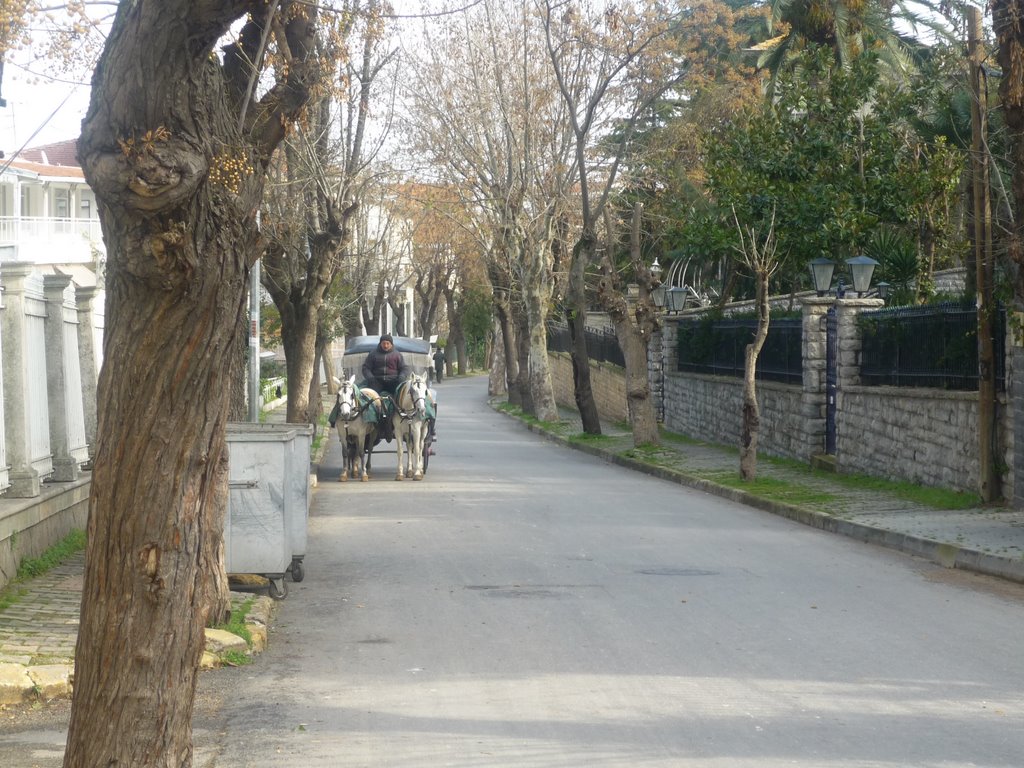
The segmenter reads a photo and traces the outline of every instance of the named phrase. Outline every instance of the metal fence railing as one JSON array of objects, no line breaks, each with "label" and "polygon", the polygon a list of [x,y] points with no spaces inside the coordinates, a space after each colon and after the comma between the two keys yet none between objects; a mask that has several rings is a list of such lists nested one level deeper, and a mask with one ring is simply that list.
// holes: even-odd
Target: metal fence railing
[{"label": "metal fence railing", "polygon": [[[745,369],[745,348],[753,341],[757,326],[757,319],[704,319],[679,323],[677,340],[678,370],[682,371],[742,377]],[[759,356],[755,376],[759,379],[799,384],[803,381],[802,358],[802,320],[798,318],[779,318],[770,320],[768,334]]]},{"label": "metal fence railing", "polygon": [[[858,319],[862,342],[862,352],[860,376],[862,384],[937,388],[972,391],[978,389],[977,309],[972,302],[945,302],[928,306],[885,309],[862,313]],[[1005,390],[1005,344],[1006,312],[1001,307],[992,320],[997,390]]]},{"label": "metal fence railing", "polygon": [[[585,333],[588,355],[591,360],[610,363],[625,368],[625,360],[615,332],[610,330],[586,328]],[[568,325],[563,323],[548,323],[547,330],[547,346],[549,351],[558,352],[571,352],[572,346]]]}]

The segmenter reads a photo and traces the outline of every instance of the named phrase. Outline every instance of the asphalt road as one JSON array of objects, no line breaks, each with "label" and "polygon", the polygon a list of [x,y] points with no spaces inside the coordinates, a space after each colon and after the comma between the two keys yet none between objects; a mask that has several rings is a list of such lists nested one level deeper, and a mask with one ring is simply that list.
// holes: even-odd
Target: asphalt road
[{"label": "asphalt road", "polygon": [[[643,767],[730,768],[908,766],[1015,768],[1024,764],[1024,588],[935,566],[631,472],[547,442],[485,405],[486,379],[447,380],[439,386],[438,451],[423,482],[393,482],[394,454],[378,455],[371,483],[322,481],[313,501],[305,580],[281,603],[269,649],[250,666],[205,673],[201,678],[195,725],[196,765],[204,768],[323,767]],[[60,755],[62,712],[59,708],[0,723],[0,764],[49,768]],[[27,762],[5,762],[4,744],[23,744]],[[336,477],[341,453],[331,452],[324,473]]]}]

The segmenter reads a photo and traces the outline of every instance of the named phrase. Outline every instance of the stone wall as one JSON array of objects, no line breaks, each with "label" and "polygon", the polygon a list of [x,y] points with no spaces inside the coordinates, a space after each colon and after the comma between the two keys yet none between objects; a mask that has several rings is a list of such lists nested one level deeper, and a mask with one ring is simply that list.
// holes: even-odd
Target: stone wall
[{"label": "stone wall", "polygon": [[[803,386],[757,382],[762,418],[759,447],[766,453],[806,461],[825,452],[825,312],[834,305],[838,316],[838,373],[835,465],[841,471],[972,492],[978,489],[977,392],[862,386],[859,379],[861,343],[856,322],[859,313],[882,304],[878,299],[841,299],[809,297],[803,298]],[[733,445],[739,444],[742,383],[741,379],[679,372],[676,353],[677,319],[668,317],[663,332],[665,427],[701,439]],[[1013,413],[1006,393],[1001,394],[997,417],[997,460],[1001,466],[1002,495],[1014,499]],[[1022,356],[1012,343],[1007,363],[1007,381],[1012,381],[1012,370]]]},{"label": "stone wall", "polygon": [[85,530],[87,519],[90,484],[90,476],[85,474],[74,482],[45,484],[39,496],[28,499],[0,499],[0,589],[13,579],[22,560],[39,556],[75,529]]},{"label": "stone wall", "polygon": [[[619,422],[628,421],[625,379],[625,371],[620,367],[612,364],[590,361],[591,384],[600,417],[609,422]],[[576,409],[571,360],[569,353],[553,353],[549,355],[554,393],[556,401],[559,405]]]},{"label": "stone wall", "polygon": [[[837,417],[837,465],[842,471],[972,492],[978,489],[978,393],[908,388],[851,386],[840,390]],[[1006,439],[1009,429],[1005,421],[1007,411],[1004,396],[999,408],[1000,418],[998,460],[1005,468],[1012,463],[1012,449]],[[1002,477],[1004,495],[1012,499],[1012,473],[1004,471]]]},{"label": "stone wall", "polygon": [[[802,296],[796,298],[803,311],[803,378],[801,386],[760,381],[756,384],[762,419],[758,448],[764,453],[807,462],[825,452],[826,372],[826,313],[834,307],[838,321],[835,467],[840,471],[971,492],[978,491],[977,392],[863,386],[859,379],[861,344],[857,323],[859,313],[883,305],[879,299]],[[725,445],[739,445],[742,413],[742,380],[738,378],[679,372],[676,346],[678,322],[706,311],[698,309],[665,318],[660,335],[660,361],[657,348],[652,349],[649,368],[653,398],[667,430]],[[1024,409],[1015,414],[1010,393],[1000,393],[997,411],[996,451],[1003,497],[1024,507],[1024,488],[1015,489],[1014,475],[1024,476],[1024,451],[1014,452],[1015,427],[1024,428]],[[602,418],[618,421],[627,419],[623,370],[614,365],[592,363],[593,384]],[[552,354],[552,372],[558,403],[574,408],[571,365],[567,354]],[[1024,340],[1012,339],[1008,346],[1006,382],[1013,383],[1013,371],[1024,364]]]},{"label": "stone wall", "polygon": [[[665,372],[665,410],[664,425],[668,430],[703,440],[739,447],[742,423],[743,381],[738,378],[723,377],[674,372]],[[801,416],[801,387],[771,382],[758,381],[756,389],[761,416],[761,426],[759,434],[759,450],[767,454],[807,461]]]}]

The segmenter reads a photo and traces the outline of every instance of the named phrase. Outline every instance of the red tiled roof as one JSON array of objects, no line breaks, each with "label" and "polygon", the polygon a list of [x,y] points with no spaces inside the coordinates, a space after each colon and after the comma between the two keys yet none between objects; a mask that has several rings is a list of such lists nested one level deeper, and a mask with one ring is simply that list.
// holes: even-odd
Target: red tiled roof
[{"label": "red tiled roof", "polygon": [[18,154],[17,160],[56,166],[69,167],[79,167],[78,161],[76,157],[77,139],[73,139],[32,148],[25,149]]},{"label": "red tiled roof", "polygon": [[84,179],[84,174],[81,168],[77,166],[55,165],[51,165],[38,162],[31,162],[23,159],[24,153],[21,153],[16,160],[10,161],[10,167],[31,172],[43,177],[60,177],[67,178]]}]

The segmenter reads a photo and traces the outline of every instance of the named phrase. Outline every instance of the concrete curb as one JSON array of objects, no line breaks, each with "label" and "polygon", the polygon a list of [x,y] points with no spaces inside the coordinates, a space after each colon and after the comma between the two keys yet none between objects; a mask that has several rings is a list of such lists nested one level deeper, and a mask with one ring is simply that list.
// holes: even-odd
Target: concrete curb
[{"label": "concrete curb", "polygon": [[[749,506],[822,530],[913,555],[948,568],[958,569],[1000,578],[1018,583],[1024,583],[1024,560],[1017,558],[1012,559],[975,550],[955,544],[938,541],[847,520],[821,512],[761,498],[741,490],[720,485],[708,480],[678,471],[654,466],[609,452],[596,446],[572,442],[566,438],[547,431],[535,424],[523,424],[529,430],[554,442],[623,467]],[[522,423],[517,417],[495,408],[500,413]]]}]

